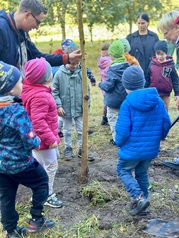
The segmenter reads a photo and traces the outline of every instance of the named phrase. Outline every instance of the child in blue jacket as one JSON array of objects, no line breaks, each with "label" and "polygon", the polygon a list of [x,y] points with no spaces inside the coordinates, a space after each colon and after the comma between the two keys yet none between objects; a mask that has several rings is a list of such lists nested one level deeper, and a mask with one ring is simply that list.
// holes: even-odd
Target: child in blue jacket
[{"label": "child in blue jacket", "polygon": [[[43,206],[48,197],[48,177],[43,167],[32,157],[32,150],[34,149],[39,150],[40,140],[35,134],[33,130],[32,125],[26,111],[25,110],[22,105],[22,100],[18,97],[22,90],[22,79],[20,71],[16,67],[3,63],[5,62],[0,61],[0,200],[1,220],[3,227],[7,232],[6,238],[24,237],[28,233],[35,233],[54,226],[54,222],[44,218],[43,213]],[[15,208],[16,195],[19,184],[21,184],[31,189],[33,194],[32,199],[32,205],[30,211],[32,217],[29,222],[27,228],[17,226],[19,216]]]},{"label": "child in blue jacket", "polygon": [[[131,66],[125,70],[122,76],[122,83],[125,89],[128,94],[121,106],[116,125],[116,143],[120,148],[118,153],[119,157],[116,170],[118,175],[132,199],[131,207],[129,212],[132,216],[140,214],[150,205],[148,198],[148,188],[149,184],[148,177],[148,169],[152,160],[156,158],[158,154],[161,140],[165,138],[170,128],[171,122],[163,101],[159,96],[156,88],[150,88],[144,89],[145,79],[142,69],[138,66]],[[133,177],[132,172],[134,170],[135,177]]]}]

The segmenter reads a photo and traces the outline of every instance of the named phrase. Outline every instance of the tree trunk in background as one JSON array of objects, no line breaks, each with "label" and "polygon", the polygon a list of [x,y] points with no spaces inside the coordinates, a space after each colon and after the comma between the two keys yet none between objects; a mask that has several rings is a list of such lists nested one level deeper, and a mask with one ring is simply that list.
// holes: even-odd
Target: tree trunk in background
[{"label": "tree trunk in background", "polygon": [[61,23],[62,37],[62,42],[65,38],[66,40],[66,30],[65,23],[66,25],[65,19],[66,11],[64,11],[63,13],[62,11]]},{"label": "tree trunk in background", "polygon": [[87,76],[86,72],[85,53],[85,43],[83,27],[82,4],[82,0],[77,0],[78,23],[79,34],[80,40],[80,46],[82,54],[82,77],[83,97],[83,121],[82,140],[82,159],[81,164],[80,179],[79,177],[80,183],[85,183],[88,177],[88,99],[89,101],[88,89]]}]

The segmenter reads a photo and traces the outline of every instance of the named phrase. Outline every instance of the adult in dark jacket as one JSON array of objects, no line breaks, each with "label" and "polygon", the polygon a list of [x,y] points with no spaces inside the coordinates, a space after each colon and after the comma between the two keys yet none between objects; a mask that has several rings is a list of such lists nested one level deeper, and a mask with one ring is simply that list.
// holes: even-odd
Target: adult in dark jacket
[{"label": "adult in dark jacket", "polygon": [[135,32],[127,36],[127,40],[129,41],[131,48],[130,52],[129,53],[136,58],[139,62],[144,72],[144,74],[145,76],[150,62],[153,55],[155,55],[154,48],[155,43],[159,40],[157,34],[149,30],[148,29],[149,22],[149,18],[147,13],[146,13],[143,12],[138,15],[137,20],[138,30]]},{"label": "adult in dark jacket", "polygon": [[77,62],[80,60],[81,56],[80,50],[75,51],[70,54],[57,55],[45,54],[39,51],[29,37],[28,32],[33,29],[38,29],[40,24],[44,17],[47,12],[47,10],[40,0],[21,0],[17,11],[14,14],[13,12],[8,14],[4,11],[0,11],[0,60],[12,65],[17,66],[23,74],[23,68],[25,63],[30,59],[44,57],[52,66],[56,66],[64,64],[68,62]]}]

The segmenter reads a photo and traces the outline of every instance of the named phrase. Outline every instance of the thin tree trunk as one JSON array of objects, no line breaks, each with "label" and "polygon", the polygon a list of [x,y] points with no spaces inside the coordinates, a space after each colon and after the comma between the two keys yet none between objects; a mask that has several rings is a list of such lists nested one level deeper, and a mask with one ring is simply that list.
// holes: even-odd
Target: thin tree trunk
[{"label": "thin tree trunk", "polygon": [[83,96],[83,122],[82,141],[82,157],[81,166],[80,177],[79,179],[81,183],[87,182],[86,181],[88,177],[88,102],[89,98],[88,91],[87,76],[86,72],[85,53],[85,43],[83,27],[83,21],[82,12],[83,14],[82,7],[82,0],[77,0],[78,23],[79,34],[80,40],[80,46],[82,54],[82,76]]}]

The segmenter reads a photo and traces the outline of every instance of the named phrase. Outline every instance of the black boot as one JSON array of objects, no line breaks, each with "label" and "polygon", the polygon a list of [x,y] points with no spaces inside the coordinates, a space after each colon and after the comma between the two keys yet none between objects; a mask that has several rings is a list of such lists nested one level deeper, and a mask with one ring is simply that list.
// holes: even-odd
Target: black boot
[{"label": "black boot", "polygon": [[103,117],[101,123],[102,127],[103,126],[108,124],[108,120],[107,117]]}]

